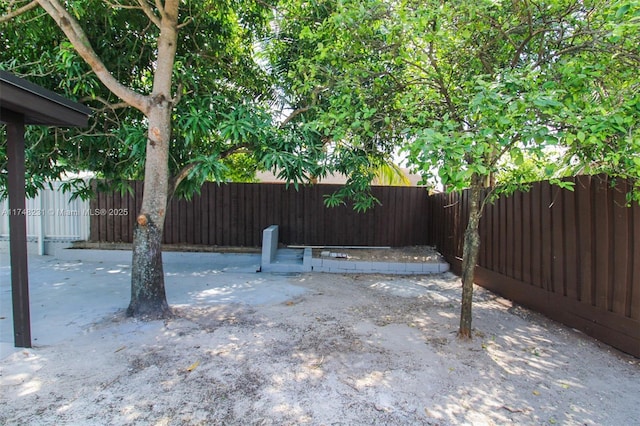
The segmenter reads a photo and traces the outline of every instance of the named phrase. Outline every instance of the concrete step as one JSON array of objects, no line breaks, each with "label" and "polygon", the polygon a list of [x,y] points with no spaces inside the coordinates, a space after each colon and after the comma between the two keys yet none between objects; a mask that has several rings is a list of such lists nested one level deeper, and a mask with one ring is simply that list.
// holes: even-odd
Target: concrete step
[{"label": "concrete step", "polygon": [[304,251],[303,249],[278,249],[274,259],[274,263],[284,263],[301,264],[303,263]]},{"label": "concrete step", "polygon": [[311,249],[277,249],[274,257],[272,261],[267,263],[262,262],[261,269],[264,272],[275,272],[290,273],[309,272],[311,269]]}]

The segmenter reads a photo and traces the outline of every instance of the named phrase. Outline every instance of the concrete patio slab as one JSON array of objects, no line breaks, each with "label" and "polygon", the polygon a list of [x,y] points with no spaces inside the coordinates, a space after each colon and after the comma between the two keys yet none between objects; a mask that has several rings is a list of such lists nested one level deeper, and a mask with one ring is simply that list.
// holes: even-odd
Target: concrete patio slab
[{"label": "concrete patio slab", "polygon": [[[50,256],[29,255],[28,260],[31,315],[31,327],[34,346],[50,345],[87,330],[95,321],[127,308],[130,298],[131,252],[124,250],[65,250],[62,259]],[[166,291],[169,304],[173,306],[188,305],[204,305],[237,303],[255,305],[287,300],[305,292],[302,288],[284,283],[276,274],[255,274],[260,264],[260,254],[194,253],[163,252]],[[13,334],[9,255],[0,253],[0,360],[15,352]]]}]

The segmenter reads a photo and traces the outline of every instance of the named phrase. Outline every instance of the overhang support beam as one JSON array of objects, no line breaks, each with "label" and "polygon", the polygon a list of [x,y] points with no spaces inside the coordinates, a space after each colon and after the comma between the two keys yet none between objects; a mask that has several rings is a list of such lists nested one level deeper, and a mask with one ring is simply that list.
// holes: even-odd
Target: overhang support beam
[{"label": "overhang support beam", "polygon": [[12,298],[15,347],[31,348],[31,338],[30,309],[29,300],[28,267],[26,221],[25,178],[25,142],[24,135],[25,129],[24,116],[19,114],[8,114],[4,111],[2,119],[6,124],[8,142],[7,146],[8,168],[10,251]]}]

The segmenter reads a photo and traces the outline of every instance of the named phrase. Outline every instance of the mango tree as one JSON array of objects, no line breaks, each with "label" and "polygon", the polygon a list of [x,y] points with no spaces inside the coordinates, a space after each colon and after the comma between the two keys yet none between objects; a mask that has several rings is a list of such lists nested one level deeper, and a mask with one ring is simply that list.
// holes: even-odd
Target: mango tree
[{"label": "mango tree", "polygon": [[315,155],[314,145],[303,129],[289,129],[273,122],[269,103],[274,87],[264,64],[259,61],[259,42],[267,37],[272,10],[267,2],[249,0],[234,2],[203,1],[83,0],[63,2],[56,0],[20,1],[0,1],[0,30],[4,52],[0,53],[1,67],[92,106],[96,114],[91,129],[83,133],[31,130],[28,156],[32,192],[48,178],[58,178],[61,172],[88,170],[110,180],[144,178],[142,207],[136,218],[133,248],[131,298],[127,314],[144,318],[158,318],[172,315],[166,300],[161,252],[163,226],[168,200],[176,192],[190,195],[205,180],[226,180],[224,159],[238,152],[250,157],[250,163],[279,168],[290,180],[300,180],[306,166],[317,163],[304,157]]}]

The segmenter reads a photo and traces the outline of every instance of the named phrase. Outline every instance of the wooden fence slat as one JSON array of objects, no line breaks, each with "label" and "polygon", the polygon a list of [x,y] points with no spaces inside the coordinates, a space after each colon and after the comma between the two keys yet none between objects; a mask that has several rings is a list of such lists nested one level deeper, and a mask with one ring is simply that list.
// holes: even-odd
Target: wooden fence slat
[{"label": "wooden fence slat", "polygon": [[[90,239],[99,238],[99,225],[100,221],[90,218]],[[90,209],[90,213],[92,213],[99,209],[99,197],[93,197],[89,202]],[[96,180],[91,182],[91,187],[94,192],[97,192],[97,184]]]},{"label": "wooden fence slat", "polygon": [[531,220],[531,279],[529,283],[534,286],[539,288],[543,287],[542,269],[542,192],[541,183],[534,183],[530,191],[532,211]]},{"label": "wooden fence slat", "polygon": [[516,233],[515,226],[517,212],[515,206],[516,199],[517,194],[513,194],[513,195],[505,199],[505,219],[506,230],[504,238],[506,243],[505,248],[505,275],[514,278],[516,274],[516,257],[515,253],[517,240],[519,240]]},{"label": "wooden fence slat", "polygon": [[521,202],[521,207],[522,211],[521,220],[521,250],[520,254],[521,258],[521,274],[518,278],[529,285],[532,281],[532,240],[539,237],[532,235],[532,218],[533,212],[531,192],[522,193]]},{"label": "wooden fence slat", "polygon": [[202,197],[202,191],[198,194],[194,194],[192,200],[193,229],[193,244],[199,245],[203,244],[202,221],[201,211]]},{"label": "wooden fence slat", "polygon": [[563,194],[564,252],[564,265],[565,295],[569,297],[573,300],[579,300],[578,275],[578,248],[576,198],[576,193],[564,189]]},{"label": "wooden fence slat", "polygon": [[513,197],[513,228],[511,238],[513,242],[513,277],[521,282],[523,273],[523,247],[525,243],[523,240],[523,211],[522,204],[523,206],[522,193],[515,193]]},{"label": "wooden fence slat", "polygon": [[552,241],[551,212],[552,205],[551,188],[549,184],[546,182],[541,185],[541,245],[542,249],[541,260],[541,267],[540,271],[541,275],[541,285],[543,289],[551,290],[552,286],[552,265],[553,255],[551,241]]},{"label": "wooden fence slat", "polygon": [[[99,220],[99,235],[100,241],[109,241],[107,238],[107,221],[101,216],[96,216],[100,218]],[[107,201],[106,203],[107,193],[103,192],[98,194],[98,203],[99,209],[103,209],[107,207]]]},{"label": "wooden fence slat", "polygon": [[594,259],[595,263],[594,274],[594,279],[596,283],[595,292],[595,306],[604,310],[609,310],[609,296],[608,291],[610,286],[609,259],[611,249],[609,245],[610,241],[609,226],[610,228],[610,199],[606,181],[597,179],[594,183],[594,198],[599,201],[594,204]]},{"label": "wooden fence slat", "polygon": [[209,224],[208,212],[209,192],[209,185],[204,185],[201,189],[200,197],[199,214],[201,216],[200,223],[200,234],[201,236],[200,240],[200,244],[206,245],[210,245]]},{"label": "wooden fence slat", "polygon": [[118,210],[123,206],[126,201],[124,196],[117,191],[114,195],[114,205],[119,207],[108,211],[107,214],[109,218],[113,224],[113,237],[114,241],[118,242],[122,241],[121,217],[115,214],[116,210]]},{"label": "wooden fence slat", "polygon": [[289,199],[289,193],[285,188],[281,188],[277,193],[278,201],[278,209],[274,213],[274,219],[272,220],[273,224],[279,224],[279,235],[281,241],[290,241],[291,235],[293,234],[289,225],[290,216],[289,215],[289,210],[290,206]]},{"label": "wooden fence slat", "polygon": [[188,243],[192,239],[193,231],[193,223],[191,219],[192,214],[192,203],[188,202],[184,199],[179,199],[178,207],[180,214],[180,225],[181,225],[179,238],[178,239],[179,243]]},{"label": "wooden fence slat", "polygon": [[578,261],[579,265],[578,276],[578,300],[590,305],[595,305],[593,287],[595,283],[593,279],[593,232],[592,228],[593,218],[591,178],[586,176],[578,179],[575,187],[577,222],[577,231]]},{"label": "wooden fence slat", "polygon": [[[304,233],[305,225],[306,209],[310,208],[313,210],[316,206],[308,206],[304,197],[299,196],[300,193],[293,190],[289,190],[288,193],[294,207],[294,215],[292,221],[292,226],[293,230],[291,241],[296,244],[302,243],[305,239]],[[316,220],[312,219],[309,225],[314,227],[315,231],[309,241],[315,241],[313,237],[317,237],[319,232],[323,231],[324,225]],[[313,187],[308,188],[304,187],[302,189],[305,193],[310,190],[314,190],[317,191],[317,188]]]},{"label": "wooden fence slat", "polygon": [[493,205],[489,204],[484,207],[484,212],[481,221],[481,249],[480,264],[486,268],[490,268],[492,264],[493,243],[492,236],[492,227]]},{"label": "wooden fence slat", "polygon": [[122,217],[121,227],[123,227],[122,238],[122,242],[131,241],[132,239],[132,220],[136,215],[135,198],[131,193],[127,192],[126,199],[126,205],[123,207],[127,209],[127,214]]},{"label": "wooden fence slat", "polygon": [[561,295],[566,295],[565,269],[566,261],[564,247],[565,233],[565,226],[563,214],[564,204],[563,189],[556,187],[552,187],[552,195],[551,220],[552,265],[551,270],[550,290]]},{"label": "wooden fence slat", "polygon": [[615,243],[613,246],[613,276],[611,282],[611,312],[618,313],[624,315],[628,304],[631,291],[629,291],[631,286],[629,268],[631,254],[629,246],[630,246],[631,225],[629,214],[632,212],[626,206],[626,196],[627,188],[625,184],[620,184],[616,187],[611,189],[613,201],[612,211],[613,223],[613,227],[612,232]]},{"label": "wooden fence slat", "polygon": [[[115,238],[114,226],[114,222],[113,217],[107,213],[100,213],[104,217],[107,224],[106,230],[107,234],[107,239],[110,241],[117,241]],[[106,200],[106,205],[105,212],[111,211],[117,203],[117,200],[113,200],[118,196],[117,191],[107,195]]]},{"label": "wooden fence slat", "polygon": [[209,233],[208,244],[211,245],[217,245],[216,220],[216,215],[217,205],[216,196],[218,188],[216,184],[212,183],[206,183],[207,189],[207,208],[206,212],[208,220],[208,235]]},{"label": "wooden fence slat", "polygon": [[263,228],[261,222],[260,218],[261,213],[260,196],[260,191],[254,189],[252,196],[251,208],[252,212],[253,220],[252,241],[251,246],[255,247],[260,246],[262,239],[261,233]]},{"label": "wooden fence slat", "polygon": [[496,202],[494,202],[491,207],[492,227],[492,236],[491,234],[492,248],[491,261],[489,264],[489,268],[495,271],[499,270],[500,266],[500,219],[499,204]]}]

